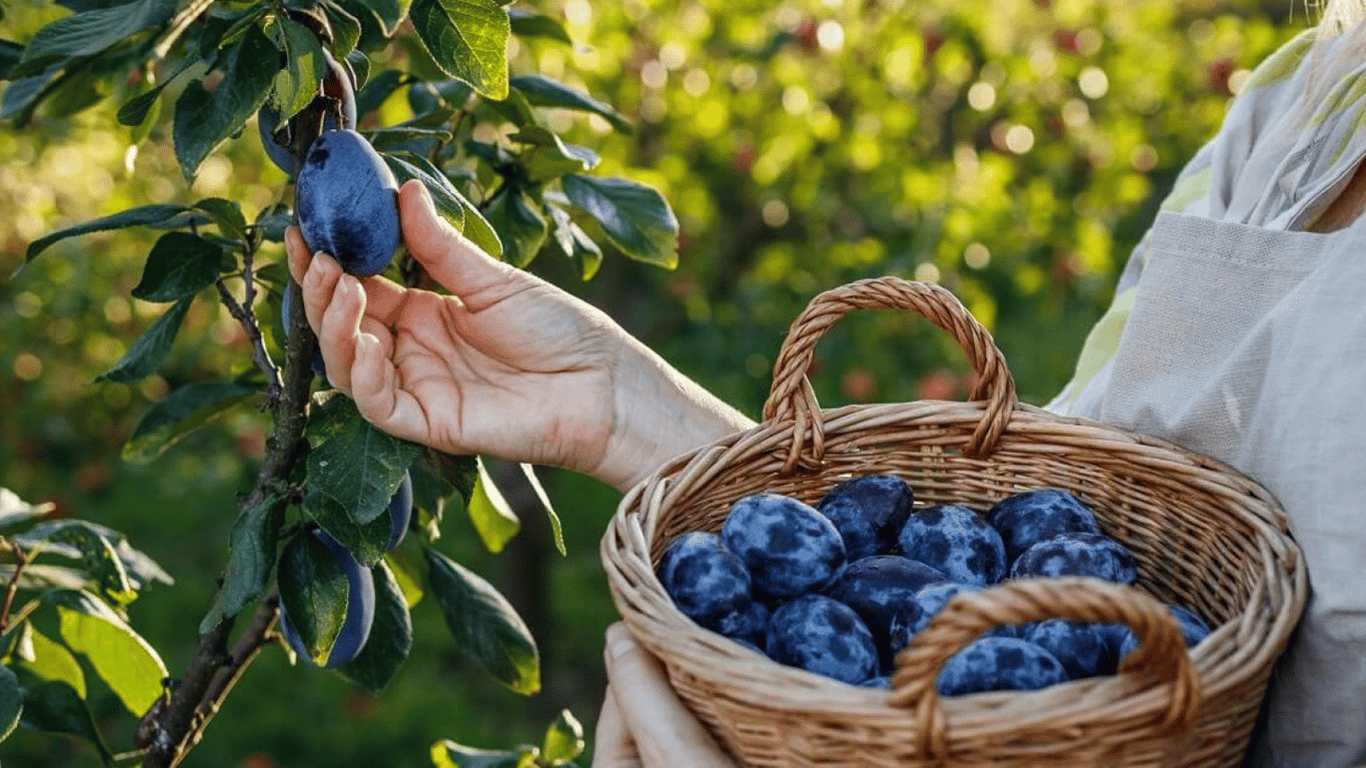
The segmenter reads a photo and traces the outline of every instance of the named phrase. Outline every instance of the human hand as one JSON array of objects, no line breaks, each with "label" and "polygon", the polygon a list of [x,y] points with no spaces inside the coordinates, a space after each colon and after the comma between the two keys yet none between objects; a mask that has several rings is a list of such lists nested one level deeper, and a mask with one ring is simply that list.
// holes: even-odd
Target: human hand
[{"label": "human hand", "polygon": [[676,765],[694,768],[738,768],[672,690],[658,661],[636,642],[622,622],[608,626],[604,653],[609,685],[596,729],[593,768],[671,768]]},{"label": "human hand", "polygon": [[408,181],[398,192],[403,236],[408,251],[450,295],[400,286],[382,277],[357,278],[343,273],[332,257],[311,254],[296,227],[286,233],[290,272],[301,285],[307,319],[317,334],[331,385],[352,397],[363,417],[388,433],[451,453],[474,453],[583,471],[624,490],[662,461],[750,423],[678,373],[595,308],[527,272],[490,257],[440,218],[422,184]]}]

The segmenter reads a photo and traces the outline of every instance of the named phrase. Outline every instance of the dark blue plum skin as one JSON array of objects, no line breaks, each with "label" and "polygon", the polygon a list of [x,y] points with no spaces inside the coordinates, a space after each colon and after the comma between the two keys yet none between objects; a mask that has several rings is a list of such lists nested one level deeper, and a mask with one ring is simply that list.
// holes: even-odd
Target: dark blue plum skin
[{"label": "dark blue plum skin", "polygon": [[385,270],[402,242],[397,201],[398,185],[391,171],[365,138],[351,129],[323,132],[310,148],[296,186],[296,206],[302,233],[310,249],[327,253],[336,259],[344,271],[355,276],[370,276]]},{"label": "dark blue plum skin", "polygon": [[391,522],[391,531],[387,549],[391,550],[398,546],[406,534],[413,511],[413,487],[410,472],[406,472],[389,504],[388,509]]},{"label": "dark blue plum skin", "polygon": [[1023,552],[1034,544],[1062,533],[1074,532],[1101,533],[1098,522],[1092,511],[1067,491],[1055,489],[1020,492],[1001,500],[988,511],[987,521],[1002,536],[1008,567]]},{"label": "dark blue plum skin", "polygon": [[[294,281],[289,281],[284,289],[282,301],[282,324],[287,337],[289,325],[289,317],[294,299]],[[315,348],[312,364],[312,368],[317,375],[326,377],[326,370],[321,351]]]},{"label": "dark blue plum skin", "polygon": [[658,568],[660,581],[680,611],[703,626],[711,625],[725,615],[741,609],[751,602],[751,578],[740,560],[728,549],[717,534],[704,531],[692,531],[674,539],[665,550]]},{"label": "dark blue plum skin", "polygon": [[723,615],[711,622],[709,628],[732,639],[742,640],[757,647],[765,643],[772,611],[765,603],[751,600],[739,608]]},{"label": "dark blue plum skin", "polygon": [[890,668],[891,657],[889,635],[893,617],[902,611],[926,585],[944,582],[944,574],[924,564],[898,555],[874,555],[850,563],[821,593],[854,609],[872,633],[879,647],[883,651],[881,661],[884,668]]},{"label": "dark blue plum skin", "polygon": [[1070,679],[1080,679],[1103,674],[1111,653],[1103,636],[1092,624],[1068,621],[1063,619],[1052,619],[1033,624],[1022,637],[1052,653],[1062,664]]},{"label": "dark blue plum skin", "polygon": [[844,539],[847,558],[851,561],[891,551],[896,542],[897,534],[910,515],[914,499],[913,491],[904,480],[893,475],[867,475],[842,482],[827,492],[818,505],[818,510],[832,521]]},{"label": "dark blue plum skin", "polygon": [[999,582],[1006,574],[1006,557],[1004,544],[999,533],[974,510],[963,506],[944,505],[928,507],[910,516],[899,533],[898,542],[905,556],[922,562],[942,572],[949,580],[974,586],[988,586]]},{"label": "dark blue plum skin", "polygon": [[1137,578],[1137,566],[1133,555],[1119,543],[1103,535],[1084,533],[1065,533],[1037,543],[1021,554],[1014,562],[1010,571],[1010,578],[1081,576],[1089,576],[1123,584],[1132,584]]},{"label": "dark blue plum skin", "polygon": [[[893,655],[901,651],[917,633],[924,629],[952,598],[961,592],[972,591],[975,587],[951,581],[928,584],[916,592],[908,603],[904,604],[893,614],[889,629],[889,647]],[[987,631],[984,636],[1017,637],[1017,631],[1013,626],[1001,625]]]},{"label": "dark blue plum skin", "polygon": [[873,636],[853,609],[831,598],[816,594],[807,594],[784,603],[773,611],[766,643],[767,654],[775,661],[856,685],[874,676],[878,670],[878,654]]},{"label": "dark blue plum skin", "polygon": [[[354,660],[366,643],[373,623],[376,598],[371,570],[360,564],[347,549],[322,530],[314,530],[311,534],[324,544],[336,559],[347,577],[349,589],[347,609],[343,624],[335,640],[324,667],[333,668],[343,666]],[[281,629],[291,647],[300,658],[311,660],[300,638],[290,622],[282,604],[280,612]]]},{"label": "dark blue plum skin", "polygon": [[[1203,620],[1188,609],[1182,606],[1174,604],[1166,604],[1167,608],[1177,620],[1182,632],[1184,641],[1187,648],[1193,647],[1210,634],[1210,630]],[[1140,643],[1136,634],[1126,625],[1118,636],[1118,643],[1115,655],[1119,662],[1131,652],[1137,649]]]},{"label": "dark blue plum skin", "polygon": [[937,679],[937,689],[942,696],[953,696],[988,691],[1013,690],[1023,691],[1036,690],[1067,681],[1067,675],[1061,662],[1047,651],[1032,643],[1016,638],[989,637],[976,639],[948,660],[942,668]]},{"label": "dark blue plum skin", "polygon": [[741,498],[733,504],[721,528],[721,539],[750,572],[755,589],[770,597],[780,599],[795,597],[825,586],[845,562],[844,542],[834,524],[812,507],[794,498],[772,493],[761,493]]}]

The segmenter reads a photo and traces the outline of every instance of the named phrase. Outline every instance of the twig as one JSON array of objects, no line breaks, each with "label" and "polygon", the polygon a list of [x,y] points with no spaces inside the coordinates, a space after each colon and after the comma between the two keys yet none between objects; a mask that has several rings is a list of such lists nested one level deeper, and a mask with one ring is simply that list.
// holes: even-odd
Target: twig
[{"label": "twig", "polygon": [[231,294],[222,278],[217,279],[216,285],[221,301],[230,313],[240,324],[252,344],[252,360],[265,375],[267,380],[267,403],[274,404],[280,399],[282,388],[278,370],[271,359],[253,312],[249,307],[254,295],[254,288],[250,268],[250,257],[247,256],[248,266],[244,272],[246,286],[246,302],[240,302]]},{"label": "twig", "polygon": [[178,13],[167,32],[153,49],[153,57],[158,60],[165,58],[175,43],[188,27],[192,23],[212,5],[213,0],[197,0]]}]

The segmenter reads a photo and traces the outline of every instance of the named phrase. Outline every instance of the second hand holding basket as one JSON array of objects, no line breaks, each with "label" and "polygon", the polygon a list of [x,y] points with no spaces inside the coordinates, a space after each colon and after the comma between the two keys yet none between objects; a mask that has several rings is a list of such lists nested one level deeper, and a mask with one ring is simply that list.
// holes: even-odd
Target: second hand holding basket
[{"label": "second hand holding basket", "polygon": [[[711,731],[745,766],[1229,766],[1240,764],[1274,660],[1284,649],[1306,600],[1307,578],[1283,512],[1266,491],[1222,464],[1160,440],[1081,419],[1062,417],[1019,403],[1008,367],[989,335],[948,291],[936,285],[879,277],[821,293],[796,320],[778,356],[763,423],[669,462],[626,494],[601,544],[614,601],[634,636],[664,663],[676,692]],[[1065,488],[1093,508],[1104,532],[1129,548],[1139,563],[1138,589],[1087,579],[1013,581],[956,597],[898,657],[892,692],[855,687],[771,661],[695,624],[675,608],[653,571],[669,541],[688,530],[718,530],[733,501],[755,492],[785,493],[813,504],[842,479],[873,473],[903,476],[923,504],[960,504],[983,510],[1013,492],[1043,487]],[[969,403],[927,401],[820,409],[807,378],[815,343],[839,317],[860,308],[900,308],[921,314],[954,336],[979,376]],[[1117,675],[1073,681],[1035,692],[995,692],[940,699],[934,682],[944,661],[991,626],[1052,618],[1126,622],[1142,642]],[[1215,630],[1188,654],[1162,600],[1192,607]]]}]

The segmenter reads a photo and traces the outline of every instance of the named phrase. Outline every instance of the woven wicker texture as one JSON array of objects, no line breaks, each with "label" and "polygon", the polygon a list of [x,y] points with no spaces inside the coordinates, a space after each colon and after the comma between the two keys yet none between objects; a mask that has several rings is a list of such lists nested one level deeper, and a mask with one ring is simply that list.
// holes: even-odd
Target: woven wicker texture
[{"label": "woven wicker texture", "polygon": [[[1283,651],[1307,598],[1307,576],[1280,506],[1263,489],[1222,464],[1166,442],[1083,420],[1060,417],[1018,402],[1010,372],[990,336],[948,291],[931,284],[879,277],[821,293],[796,320],[778,358],[763,423],[672,461],[627,493],[602,540],[601,553],[615,603],[635,637],[661,659],[678,694],[719,740],[746,766],[1238,766],[1242,760],[1275,657]],[[873,473],[895,473],[911,484],[918,505],[954,503],[982,509],[1021,489],[1066,488],[1094,509],[1105,533],[1125,544],[1139,563],[1137,589],[1086,579],[1022,580],[959,595],[898,657],[891,691],[860,688],[778,664],[693,623],[675,608],[653,571],[665,547],[676,535],[693,530],[718,530],[733,501],[760,491],[788,494],[813,504],[842,479]],[[920,314],[947,332],[961,345],[979,378],[969,403],[930,401],[820,409],[806,376],[816,342],[843,314],[863,308],[897,308]],[[1144,641],[1116,675],[1070,682],[1034,692],[1001,692],[939,698],[933,684],[942,662],[990,626],[1056,617],[1095,621],[1123,621]],[[1158,601],[1175,602],[1195,610],[1214,630],[1187,655],[1176,624]]]}]

